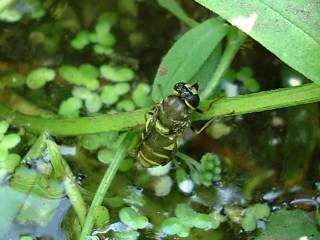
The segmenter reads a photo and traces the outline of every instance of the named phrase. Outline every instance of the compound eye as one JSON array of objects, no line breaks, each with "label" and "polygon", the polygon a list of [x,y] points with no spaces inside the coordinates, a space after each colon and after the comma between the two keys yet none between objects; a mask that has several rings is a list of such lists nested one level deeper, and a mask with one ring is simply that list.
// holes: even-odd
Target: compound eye
[{"label": "compound eye", "polygon": [[190,95],[186,100],[193,108],[197,108],[199,105],[200,99],[198,94],[194,94],[196,95]]},{"label": "compound eye", "polygon": [[179,93],[183,90],[182,89],[185,85],[185,83],[181,82],[179,82],[175,84],[174,89],[176,91]]}]

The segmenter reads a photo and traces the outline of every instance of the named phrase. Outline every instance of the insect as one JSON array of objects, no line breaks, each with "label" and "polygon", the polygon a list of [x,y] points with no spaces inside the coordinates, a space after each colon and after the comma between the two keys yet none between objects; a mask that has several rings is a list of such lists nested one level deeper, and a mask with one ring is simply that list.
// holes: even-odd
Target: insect
[{"label": "insect", "polygon": [[147,168],[162,165],[164,165],[170,161],[174,156],[178,146],[178,141],[185,129],[191,125],[190,115],[194,110],[201,112],[197,107],[198,107],[200,100],[198,93],[198,84],[189,85],[182,82],[180,82],[174,85],[174,94],[165,98],[157,105],[150,110],[147,116],[146,126],[144,131],[142,134],[142,140],[138,150],[137,158],[142,166]]}]

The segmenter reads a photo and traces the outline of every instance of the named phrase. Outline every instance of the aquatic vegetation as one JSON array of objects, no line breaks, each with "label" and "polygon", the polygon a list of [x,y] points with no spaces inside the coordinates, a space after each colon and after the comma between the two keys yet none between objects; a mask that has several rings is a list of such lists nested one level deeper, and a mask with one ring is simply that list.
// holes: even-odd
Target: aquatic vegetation
[{"label": "aquatic vegetation", "polygon": [[[98,1],[99,5],[88,1],[75,2],[26,0],[2,0],[0,4],[0,19],[3,29],[0,39],[1,70],[0,77],[0,203],[1,221],[0,238],[25,240],[40,237],[63,239],[141,239],[147,238],[227,239],[252,238],[259,240],[280,237],[300,238],[306,236],[318,237],[316,226],[319,221],[319,185],[316,172],[320,164],[315,160],[319,150],[319,107],[316,102],[320,101],[319,74],[319,32],[315,23],[319,20],[314,11],[318,5],[311,5],[307,1],[274,3],[267,5],[256,2],[241,3],[233,0],[221,1],[196,1],[205,8],[190,2],[162,0],[155,2],[123,0],[117,1]],[[182,82],[186,90],[175,96],[193,109],[198,108],[189,118],[192,129],[171,128],[179,131],[179,140],[172,138],[164,125],[168,122],[176,124],[172,119],[179,110],[179,106],[169,111],[161,103],[168,95],[177,94],[172,90],[177,82]],[[150,149],[145,152],[161,158],[168,158],[155,150],[161,145],[160,138],[147,132],[141,136],[144,127],[149,127],[171,141],[166,150],[174,152],[167,165],[146,169],[137,161],[137,152],[148,138]],[[200,99],[199,106],[186,99],[199,93]],[[53,227],[52,236],[44,236],[48,226]],[[212,17],[212,11],[219,15]],[[35,232],[40,227],[42,232]]]}]

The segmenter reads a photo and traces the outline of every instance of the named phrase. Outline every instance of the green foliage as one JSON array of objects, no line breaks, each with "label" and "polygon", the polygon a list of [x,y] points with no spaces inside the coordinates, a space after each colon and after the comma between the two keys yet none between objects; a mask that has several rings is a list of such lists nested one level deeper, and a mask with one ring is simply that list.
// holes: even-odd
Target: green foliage
[{"label": "green foliage", "polygon": [[134,230],[141,229],[145,228],[148,224],[149,223],[147,218],[144,216],[138,214],[135,210],[130,207],[124,207],[126,208],[122,208],[119,212],[119,217],[121,221],[129,227]]},{"label": "green foliage", "polygon": [[114,232],[114,234],[113,234],[116,240],[134,240],[138,239],[139,235],[139,234],[137,231],[133,230],[123,230],[125,231]]},{"label": "green foliage", "polygon": [[[5,171],[5,173],[12,173],[19,164],[20,164],[21,158],[18,154],[14,153],[10,153],[9,150],[11,150],[17,146],[20,143],[21,139],[20,135],[16,133],[7,133],[9,126],[9,122],[5,121],[0,121],[0,171]],[[4,176],[1,172],[0,177],[0,181],[2,181]]]},{"label": "green foliage", "polygon": [[[209,19],[190,30],[181,37],[171,48],[163,59],[158,69],[154,82],[152,92],[152,97],[155,102],[159,102],[161,98],[160,88],[165,97],[172,93],[174,84],[178,82],[189,82],[192,78],[199,70],[203,64],[218,45],[219,43],[227,33],[229,29],[227,25],[218,19]],[[206,87],[200,85],[200,89]],[[197,44],[193,43],[197,42]]]},{"label": "green foliage", "polygon": [[188,205],[183,203],[184,204],[177,204],[175,209],[175,213],[176,217],[170,217],[165,219],[162,223],[160,228],[162,232],[168,235],[177,235],[180,237],[185,237],[189,236],[192,227],[208,230],[211,229],[215,229],[219,227],[220,223],[225,221],[225,217],[216,212],[213,212],[209,214],[199,213],[195,211]]},{"label": "green foliage", "polygon": [[94,216],[95,214],[95,222],[98,228],[104,228],[107,224],[109,222],[110,218],[109,212],[107,208],[103,206],[98,206],[95,211]]},{"label": "green foliage", "polygon": [[184,10],[179,4],[176,0],[159,0],[157,1],[160,6],[166,9],[173,14],[179,19],[183,22],[191,27],[193,27],[197,25],[198,24],[197,21],[196,21],[190,17],[188,15]]},{"label": "green foliage", "polygon": [[182,223],[178,218],[174,217],[169,217],[164,220],[161,225],[160,228],[162,232],[168,235],[177,235],[180,237],[185,237],[189,236],[190,232],[190,228]]},{"label": "green foliage", "polygon": [[230,81],[238,80],[238,81],[242,82],[245,88],[248,92],[256,92],[260,90],[260,88],[259,84],[257,80],[253,78],[253,71],[251,68],[247,67],[243,67],[237,72],[236,72],[231,69],[228,70],[224,76],[224,79]]},{"label": "green foliage", "polygon": [[221,164],[220,160],[218,156],[211,153],[205,153],[201,158],[200,162],[200,166],[195,170],[191,171],[191,176],[194,182],[199,185],[203,185],[208,187],[212,185],[212,183],[220,180],[221,178]]},{"label": "green foliage", "polygon": [[99,82],[97,78],[99,74],[98,70],[92,65],[88,64],[82,64],[77,68],[73,66],[67,65],[61,66],[59,69],[59,73],[62,78],[66,81],[73,84],[84,86],[90,90],[97,90],[99,86]]},{"label": "green foliage", "polygon": [[149,95],[151,89],[149,85],[145,83],[139,83],[133,91],[132,94],[132,99],[136,106],[140,108],[149,106],[151,102],[151,99]]},{"label": "green foliage", "polygon": [[102,65],[100,68],[101,75],[106,79],[115,82],[125,82],[133,80],[134,76],[134,71],[129,68],[124,67],[120,68],[113,67],[109,65]]},{"label": "green foliage", "polygon": [[69,118],[74,118],[78,117],[80,112],[80,108],[82,107],[82,103],[80,99],[75,97],[71,97],[66,100],[62,102],[59,108],[59,115]]},{"label": "green foliage", "polygon": [[51,69],[47,68],[38,68],[29,73],[26,79],[26,83],[29,88],[34,89],[38,89],[44,86],[46,83],[47,82],[54,80],[55,76],[55,71]]},{"label": "green foliage", "polygon": [[285,210],[281,210],[277,212],[272,214],[268,221],[266,229],[260,233],[258,237],[255,238],[255,240],[269,240],[277,238],[282,240],[301,239],[302,236],[312,236],[313,239],[320,239],[320,234],[317,228],[315,223],[308,215],[308,214],[301,210],[295,210],[289,211]]},{"label": "green foliage", "polygon": [[113,47],[116,42],[116,38],[115,37],[110,31],[113,24],[113,20],[107,17],[100,17],[94,28],[95,30],[92,32],[85,30],[83,30],[79,31],[70,43],[73,48],[77,50],[81,50],[85,47],[90,44],[93,44],[93,48],[96,54],[101,55],[108,55],[112,53],[113,51],[112,47]]},{"label": "green foliage", "polygon": [[257,224],[257,220],[264,219],[266,219],[270,214],[270,209],[268,205],[266,204],[257,203],[245,209],[244,217],[241,220],[241,224],[242,228],[246,231],[252,231],[256,229]]},{"label": "green foliage", "polygon": [[[306,76],[314,82],[320,83],[320,78],[318,73],[320,68],[320,62],[313,59],[320,59],[320,33],[318,29],[317,23],[320,19],[320,15],[315,13],[314,7],[308,0],[298,1],[278,1],[266,3],[263,1],[257,0],[251,1],[246,4],[235,0],[228,0],[223,2],[216,0],[211,1],[201,0],[195,0],[199,3],[218,14],[234,25],[241,29],[276,55],[283,61]],[[296,13],[296,9],[303,9],[307,12],[312,12],[316,14],[308,14],[302,17]]]}]

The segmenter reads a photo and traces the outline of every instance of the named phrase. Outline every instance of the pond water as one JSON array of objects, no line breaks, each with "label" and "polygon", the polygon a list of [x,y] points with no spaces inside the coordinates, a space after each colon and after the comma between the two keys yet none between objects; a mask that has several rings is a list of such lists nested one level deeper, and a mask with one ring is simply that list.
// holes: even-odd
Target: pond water
[{"label": "pond water", "polygon": [[[76,134],[80,123],[74,122],[74,134],[63,134],[64,129],[59,130],[61,134],[48,134],[38,147],[34,147],[41,131],[47,130],[49,119],[61,118],[70,119],[89,116],[94,118],[102,115],[145,109],[155,106],[149,94],[159,65],[163,57],[177,39],[191,28],[154,1],[140,0],[103,1],[99,0],[72,1],[50,0],[45,2],[34,0],[17,0],[0,7],[0,118],[0,171],[0,202],[1,222],[0,239],[79,239],[82,223],[73,207],[79,193],[85,204],[89,206],[105,172],[124,136],[124,131],[111,131],[84,135]],[[137,144],[123,161],[102,203],[108,209],[109,219],[104,211],[102,219],[97,221],[90,239],[213,239],[221,240],[249,239],[265,229],[270,211],[301,209],[314,219],[320,201],[319,194],[319,107],[317,103],[283,109],[215,119],[211,125],[199,135],[188,129],[181,138],[181,147],[168,172],[164,174],[154,174],[143,168],[136,161]],[[259,86],[260,91],[292,86],[292,76],[296,76],[294,84],[308,82],[302,76],[287,67],[260,45],[252,40],[247,40],[236,56],[218,88],[215,94],[231,96],[251,93],[250,86]],[[212,16],[210,12],[193,2],[180,1],[181,5],[190,16],[200,22]],[[254,213],[267,209],[268,214],[244,225],[245,210],[254,206]],[[43,147],[47,141],[55,142],[59,147],[63,161],[55,165],[49,147]],[[126,222],[119,214],[126,206],[134,209],[136,216]],[[173,222],[178,219],[180,203],[191,207],[193,212],[182,212],[185,222]],[[142,227],[134,227],[131,222],[143,222],[143,216],[148,218],[148,224]],[[192,122],[193,129],[200,129],[206,122]],[[145,126],[140,124],[135,128],[139,137]],[[11,112],[11,110],[34,116],[33,119]],[[176,235],[164,234],[163,231],[177,231]],[[246,85],[242,78],[251,80],[252,85]],[[164,223],[169,217],[172,223],[165,227]],[[245,231],[244,226],[253,226],[252,231]],[[221,48],[227,44],[223,40]],[[42,119],[36,123],[35,118]]]}]

